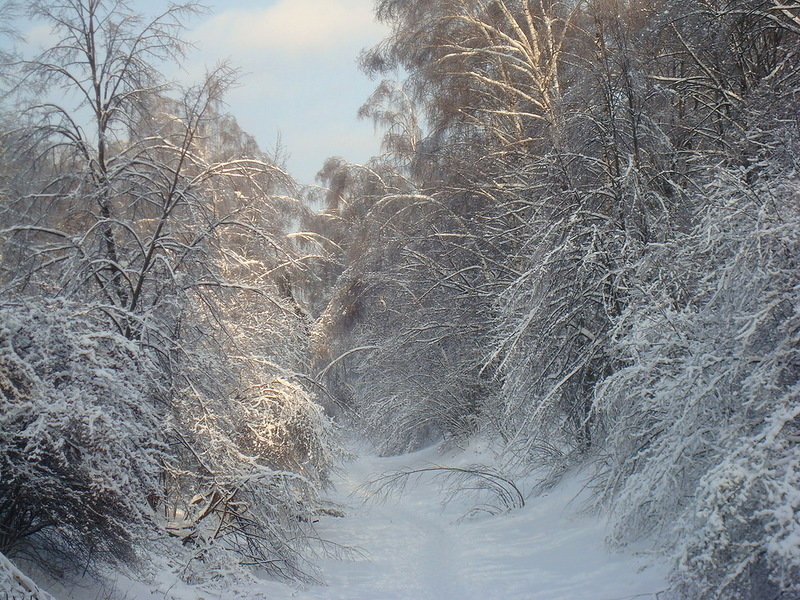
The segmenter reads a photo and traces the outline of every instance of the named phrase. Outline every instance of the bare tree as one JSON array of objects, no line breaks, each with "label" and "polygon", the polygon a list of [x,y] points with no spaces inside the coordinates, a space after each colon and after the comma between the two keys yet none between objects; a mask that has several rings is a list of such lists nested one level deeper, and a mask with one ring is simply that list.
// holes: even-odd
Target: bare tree
[{"label": "bare tree", "polygon": [[115,221],[118,208],[115,204],[115,185],[119,175],[118,159],[121,144],[136,118],[147,113],[148,105],[163,86],[160,73],[153,65],[160,60],[172,60],[180,56],[185,46],[179,35],[183,18],[199,9],[196,3],[173,5],[151,21],[145,22],[122,1],[69,0],[62,2],[34,2],[28,6],[28,15],[52,25],[57,42],[34,59],[21,63],[23,90],[32,86],[41,97],[49,98],[56,91],[76,103],[69,109],[66,103],[48,102],[33,105],[28,110],[33,126],[26,134],[41,159],[50,154],[51,160],[71,160],[77,174],[50,182],[42,193],[71,195],[91,199],[93,206],[82,206],[96,219],[102,259],[95,266],[91,275],[114,305],[124,305],[130,302],[132,292],[124,276]]},{"label": "bare tree", "polygon": [[[312,568],[303,559],[317,491],[325,482],[334,451],[328,421],[306,389],[308,320],[296,298],[292,283],[303,263],[286,231],[301,212],[290,178],[221,110],[224,94],[236,79],[236,71],[224,64],[213,69],[198,85],[182,90],[163,81],[159,64],[179,59],[186,45],[180,38],[184,20],[199,9],[196,3],[173,4],[151,20],[144,20],[124,1],[68,0],[32,3],[29,14],[53,26],[58,41],[38,57],[19,63],[20,126],[4,132],[3,151],[13,159],[3,205],[5,249],[1,263],[6,296],[23,303],[44,297],[78,302],[148,359],[143,374],[150,384],[140,400],[158,414],[151,435],[170,449],[151,465],[159,470],[161,489],[147,498],[157,510],[158,525],[185,543],[186,574],[194,572],[196,559],[245,565],[288,577],[306,577]],[[32,101],[25,93],[33,87],[41,99],[57,93],[64,101]]]}]

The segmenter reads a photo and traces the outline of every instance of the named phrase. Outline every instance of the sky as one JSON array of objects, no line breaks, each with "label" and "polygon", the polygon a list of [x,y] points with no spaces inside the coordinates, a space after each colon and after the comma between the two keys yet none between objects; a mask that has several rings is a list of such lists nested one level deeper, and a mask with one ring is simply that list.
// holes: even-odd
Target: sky
[{"label": "sky", "polygon": [[[357,119],[357,111],[378,84],[359,71],[357,60],[360,51],[380,41],[388,31],[372,17],[373,0],[203,0],[210,12],[190,20],[186,38],[195,43],[196,49],[189,54],[184,73],[178,76],[187,83],[200,80],[205,71],[225,59],[241,70],[240,85],[227,96],[228,111],[234,115],[242,128],[255,137],[262,149],[272,152],[280,138],[289,172],[301,183],[313,183],[326,158],[339,155],[352,162],[363,162],[379,151],[379,137],[371,122]],[[129,0],[130,7],[153,13],[166,7],[165,0]],[[30,43],[47,35],[34,27],[27,32]]]},{"label": "sky", "polygon": [[[205,0],[212,13],[200,18],[188,35],[198,46],[198,51],[192,54],[190,66],[198,75],[221,59],[228,59],[243,72],[240,86],[231,92],[228,99],[229,108],[245,131],[253,135],[264,149],[274,149],[279,136],[288,155],[287,168],[300,182],[311,183],[327,157],[339,155],[353,162],[363,162],[379,151],[379,139],[371,122],[358,120],[357,112],[377,84],[358,70],[357,59],[361,50],[379,42],[388,31],[373,18],[373,0]],[[164,4],[151,0],[139,0],[153,4]]]}]

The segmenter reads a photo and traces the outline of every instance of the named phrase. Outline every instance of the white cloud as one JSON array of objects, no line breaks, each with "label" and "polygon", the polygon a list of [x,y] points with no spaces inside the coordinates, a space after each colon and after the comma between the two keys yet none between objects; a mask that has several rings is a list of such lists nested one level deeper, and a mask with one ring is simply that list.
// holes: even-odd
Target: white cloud
[{"label": "white cloud", "polygon": [[25,45],[30,49],[37,51],[53,46],[58,40],[50,25],[39,24],[32,26],[25,31],[23,35]]},{"label": "white cloud", "polygon": [[228,54],[238,54],[244,51],[270,51],[296,55],[373,44],[385,35],[385,28],[373,20],[372,0],[280,0],[275,4],[263,10],[250,10],[234,9],[222,12],[203,24],[195,33],[201,45],[211,44]]}]

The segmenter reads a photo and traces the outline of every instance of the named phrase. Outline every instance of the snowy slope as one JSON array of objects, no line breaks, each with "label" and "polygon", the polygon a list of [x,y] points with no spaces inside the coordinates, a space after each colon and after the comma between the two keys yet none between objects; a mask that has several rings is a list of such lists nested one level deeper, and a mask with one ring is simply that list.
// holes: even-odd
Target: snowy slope
[{"label": "snowy slope", "polygon": [[[529,498],[526,508],[502,515],[468,520],[460,519],[471,505],[466,498],[459,498],[442,507],[443,494],[439,480],[429,476],[409,481],[404,492],[389,495],[384,501],[373,500],[361,485],[388,471],[433,465],[464,466],[476,458],[468,453],[441,455],[436,447],[400,457],[378,458],[362,448],[360,457],[346,465],[337,478],[334,500],[346,505],[346,517],[323,517],[317,527],[321,538],[360,550],[359,556],[319,559],[322,575],[328,585],[300,589],[273,582],[227,588],[224,592],[206,593],[176,581],[173,575],[149,585],[118,580],[112,584],[116,594],[128,600],[214,600],[252,599],[287,600],[592,600],[655,599],[658,591],[665,589],[666,568],[649,566],[642,557],[610,552],[603,542],[604,530],[599,518],[580,514],[580,478],[573,476],[546,495]],[[72,599],[96,598],[89,590],[69,594]]]}]

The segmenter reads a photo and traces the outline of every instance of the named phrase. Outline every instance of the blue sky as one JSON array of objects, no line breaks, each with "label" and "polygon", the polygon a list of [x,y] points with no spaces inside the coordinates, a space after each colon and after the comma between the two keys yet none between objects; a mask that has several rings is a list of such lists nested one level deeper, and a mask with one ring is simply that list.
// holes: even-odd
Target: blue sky
[{"label": "blue sky", "polygon": [[[373,19],[372,0],[204,0],[210,12],[190,21],[187,37],[198,46],[189,56],[182,78],[198,80],[206,69],[225,59],[242,70],[241,83],[227,97],[229,110],[245,130],[254,136],[264,149],[273,149],[279,136],[288,155],[287,168],[300,182],[311,183],[327,157],[337,155],[353,162],[363,162],[379,150],[379,139],[371,122],[357,120],[356,112],[377,84],[359,71],[357,61],[359,51],[382,40],[387,30]],[[151,14],[167,5],[163,0],[129,0],[130,6]],[[29,40],[34,43],[46,33],[35,29],[30,31]]]}]

